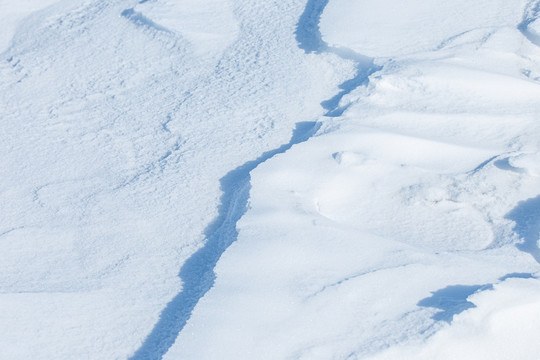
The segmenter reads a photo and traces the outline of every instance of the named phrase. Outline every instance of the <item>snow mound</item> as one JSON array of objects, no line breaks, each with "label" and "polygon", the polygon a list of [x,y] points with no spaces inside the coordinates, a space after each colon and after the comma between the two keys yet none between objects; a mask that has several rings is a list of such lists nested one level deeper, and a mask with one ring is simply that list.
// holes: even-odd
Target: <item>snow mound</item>
[{"label": "snow mound", "polygon": [[471,2],[464,0],[441,1],[433,0],[414,0],[410,1],[378,0],[357,1],[353,0],[332,0],[326,8],[321,21],[322,37],[332,45],[344,45],[362,54],[373,57],[393,57],[436,49],[459,37],[467,37],[471,33],[508,26],[512,27],[521,20],[526,1],[510,1],[500,0]]}]

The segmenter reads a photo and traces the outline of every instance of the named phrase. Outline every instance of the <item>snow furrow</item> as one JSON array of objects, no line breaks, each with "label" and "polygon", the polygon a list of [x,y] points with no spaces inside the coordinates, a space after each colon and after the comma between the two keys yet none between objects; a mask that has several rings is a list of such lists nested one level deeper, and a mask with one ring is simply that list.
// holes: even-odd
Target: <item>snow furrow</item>
[{"label": "snow furrow", "polygon": [[[468,5],[465,0],[438,4],[416,0],[414,6],[397,2],[370,0],[365,2],[309,0],[295,30],[299,48],[312,57],[325,55],[353,65],[357,70],[332,97],[322,103],[325,110],[324,133],[259,167],[251,175],[250,209],[238,223],[238,242],[226,252],[214,269],[217,277],[212,290],[202,299],[168,358],[235,359],[239,358],[288,359],[368,358],[400,344],[428,342],[432,335],[483,309],[476,297],[496,298],[500,290],[520,281],[536,283],[537,264],[516,249],[511,218],[505,215],[519,199],[534,190],[534,156],[516,160],[522,142],[532,154],[536,153],[535,140],[522,137],[521,133],[538,131],[528,114],[519,113],[518,101],[530,112],[535,111],[537,89],[513,68],[516,64],[527,67],[533,62],[517,58],[505,45],[518,43],[524,37],[516,28],[522,16],[523,7],[500,2],[504,15],[484,3]],[[535,225],[520,219],[523,233],[531,234]],[[537,49],[523,40],[523,52]],[[506,121],[510,110],[516,113],[515,122]],[[377,64],[386,65],[373,77]],[[359,54],[375,54],[376,60]]]},{"label": "snow furrow", "polygon": [[339,85],[340,91],[331,98],[320,103],[326,111],[325,116],[332,117],[337,117],[341,116],[348,106],[340,106],[340,103],[343,98],[357,88],[368,84],[369,76],[381,69],[381,67],[374,64],[374,59],[355,52],[354,50],[347,48],[331,46],[324,41],[320,31],[319,24],[321,16],[325,8],[328,4],[328,0],[308,0],[305,9],[298,22],[296,33],[296,37],[300,49],[302,49],[307,53],[329,53],[334,54],[345,60],[351,61],[355,64],[356,74],[351,78]]},{"label": "snow furrow", "polygon": [[[173,359],[352,359],[356,358],[445,359],[442,349],[458,352],[448,358],[470,358],[458,353],[468,345],[453,335],[468,334],[485,351],[523,335],[529,354],[538,354],[538,324],[524,335],[519,328],[537,316],[540,302],[540,195],[539,106],[540,0],[454,0],[442,2],[383,0],[256,0],[95,0],[71,1],[5,0],[0,6],[0,99],[0,273],[0,337],[1,359],[57,358]],[[517,331],[500,331],[518,321]],[[526,358],[506,345],[513,358]]]},{"label": "snow furrow", "polygon": [[518,26],[518,30],[532,43],[540,47],[540,18],[539,20],[540,12],[540,1],[536,0],[531,0],[527,6],[524,13],[522,22]]},{"label": "snow furrow", "polygon": [[170,348],[190,317],[193,310],[201,298],[212,288],[215,278],[214,268],[220,257],[237,238],[236,224],[246,211],[248,207],[250,184],[250,174],[256,167],[275,156],[284,153],[294,145],[308,140],[318,129],[320,125],[315,122],[297,123],[289,143],[283,145],[276,149],[266,152],[256,159],[248,162],[230,172],[220,180],[222,194],[219,207],[219,216],[206,228],[206,243],[184,263],[179,273],[183,286],[182,291],[170,301],[160,315],[160,319],[142,345],[131,358],[132,360],[161,359]]},{"label": "snow furrow", "polygon": [[[294,145],[305,141],[315,134],[320,126],[317,122],[297,123],[290,142],[274,150],[265,153],[255,160],[249,162],[232,171],[220,180],[222,195],[219,207],[219,215],[205,231],[206,244],[186,261],[179,274],[183,284],[183,289],[174,299],[169,302],[161,314],[158,322],[139,350],[132,356],[131,360],[160,359],[170,348],[190,317],[193,310],[199,301],[213,286],[215,279],[214,268],[222,254],[237,238],[236,222],[246,213],[249,196],[250,184],[250,172],[261,164],[274,156],[285,152]],[[373,60],[347,49],[341,49],[328,46],[322,39],[319,28],[320,17],[329,0],[309,0],[297,24],[296,35],[298,47],[308,53],[333,53],[345,60],[354,61],[356,65],[356,75],[339,86],[341,91],[332,98],[321,103],[327,111],[326,116],[339,116],[347,107],[340,107],[341,99],[355,89],[367,83],[369,75],[378,70],[373,64]]]},{"label": "snow furrow", "polygon": [[[116,1],[93,0],[78,2],[62,2],[24,20],[1,63],[0,102],[2,122],[0,202],[4,210],[0,224],[2,259],[1,306],[6,309],[0,330],[3,353],[8,358],[94,358],[161,357],[172,343],[197,302],[213,282],[213,265],[235,236],[235,222],[245,210],[249,188],[249,173],[257,164],[302,140],[319,126],[310,121],[323,113],[316,100],[328,96],[341,77],[322,59],[305,57],[292,35],[303,6],[302,1],[284,2],[211,0]],[[327,67],[326,82],[319,82],[319,65]],[[8,5],[15,9],[20,2],[9,0]],[[273,21],[261,23],[263,14]],[[291,131],[298,124],[292,140]],[[56,336],[70,332],[71,336]]]},{"label": "snow furrow", "polygon": [[153,29],[157,31],[162,31],[167,33],[171,33],[170,30],[154,22],[145,16],[140,12],[135,11],[133,8],[128,8],[130,9],[123,10],[121,14],[124,17],[128,19],[132,22],[137,26]]}]

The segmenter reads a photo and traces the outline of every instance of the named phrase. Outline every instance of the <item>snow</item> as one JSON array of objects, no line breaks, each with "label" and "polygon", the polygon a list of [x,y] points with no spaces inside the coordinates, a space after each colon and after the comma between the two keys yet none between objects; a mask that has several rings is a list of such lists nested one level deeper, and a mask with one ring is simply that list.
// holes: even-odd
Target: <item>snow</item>
[{"label": "snow", "polygon": [[473,311],[470,310],[455,318],[452,326],[445,328],[428,340],[427,345],[417,346],[403,346],[386,351],[379,355],[369,359],[454,359],[458,358],[477,359],[536,359],[538,355],[538,346],[535,338],[539,331],[540,309],[540,283],[536,280],[511,279],[501,284],[496,285],[493,291],[482,292],[474,295],[470,298],[479,307]]},{"label": "snow", "polygon": [[[213,31],[228,29],[208,43],[191,44],[192,38],[158,17],[135,2],[78,1],[59,4],[24,20],[27,24],[16,33],[11,47],[3,53],[0,70],[1,118],[0,166],[2,275],[0,303],[4,313],[2,324],[2,355],[11,358],[125,358],[134,354],[154,328],[164,307],[183,289],[178,275],[184,261],[203,245],[209,225],[217,215],[221,192],[219,180],[232,170],[288,142],[296,121],[310,121],[323,112],[316,99],[327,97],[342,77],[328,60],[317,57],[306,58],[296,45],[293,30],[303,4],[255,4],[223,1],[214,3],[214,12],[221,14]],[[176,9],[201,24],[211,15],[188,2]],[[277,20],[271,24],[261,24],[255,17],[264,12]],[[173,341],[177,333],[165,327],[164,334]],[[121,16],[130,9],[142,16]],[[161,3],[152,2],[154,13]],[[333,61],[338,69],[346,66]]]},{"label": "snow", "polygon": [[[234,40],[238,34],[238,24],[235,20],[234,11],[232,4],[218,0],[212,0],[203,2],[192,0],[185,0],[181,1],[140,1],[133,9],[133,14],[139,14],[141,20],[145,18],[148,23],[158,24],[151,19],[159,19],[159,26],[164,30],[179,34],[191,44],[198,56],[203,56],[205,52],[218,54],[224,51]],[[129,10],[124,14],[130,14]]]},{"label": "snow", "polygon": [[0,2],[0,22],[2,26],[0,34],[0,52],[4,52],[9,46],[18,26],[20,25],[21,21],[30,15],[37,13],[51,5],[54,4],[60,0],[20,0],[16,2],[8,0]]},{"label": "snow", "polygon": [[0,358],[5,359],[441,359],[537,359],[540,291],[540,186],[540,102],[539,4],[535,1],[408,1],[297,0],[286,2],[213,0],[57,1],[4,0],[0,5],[0,273]]},{"label": "snow", "polygon": [[321,25],[325,33],[325,40],[331,44],[344,46],[371,57],[394,57],[433,50],[444,46],[462,37],[475,36],[485,36],[502,27],[514,27],[521,19],[525,5],[525,1],[509,1],[499,0],[470,2],[465,0],[455,0],[442,2],[434,0],[415,0],[404,2],[392,0],[366,0],[361,2],[353,0],[332,0],[325,10]]},{"label": "snow", "polygon": [[[430,21],[402,23],[416,16],[402,17],[400,11],[385,13],[389,30],[367,3],[330,1],[321,19],[322,50],[338,54],[348,48],[362,55],[384,57],[373,59],[382,68],[371,74],[367,85],[349,89],[337,106],[345,109],[341,117],[319,118],[323,125],[317,136],[260,165],[251,174],[250,210],[238,221],[239,239],[226,251],[216,266],[216,284],[200,302],[166,358],[351,359],[384,356],[390,360],[425,353],[425,358],[496,358],[534,358],[540,349],[531,332],[522,335],[518,324],[527,323],[536,312],[514,310],[514,303],[499,300],[499,292],[515,281],[512,274],[537,273],[538,179],[533,161],[518,163],[520,158],[538,155],[538,85],[525,73],[537,73],[538,49],[517,30],[524,3],[491,7],[485,2],[466,7],[466,3],[448,2],[440,9],[435,3],[408,8],[409,12],[426,14]],[[481,327],[493,308],[512,315],[492,317],[503,323],[517,319],[507,330],[493,334]],[[535,304],[536,277],[528,274],[524,292],[514,298]],[[441,27],[434,13],[448,9],[466,9],[464,19],[459,11],[447,16]],[[414,26],[415,36],[395,38],[394,34],[409,34],[399,26]],[[489,37],[470,34],[478,27],[490,27]],[[526,343],[525,347],[510,347],[515,338]],[[510,339],[493,346],[501,336]]]}]

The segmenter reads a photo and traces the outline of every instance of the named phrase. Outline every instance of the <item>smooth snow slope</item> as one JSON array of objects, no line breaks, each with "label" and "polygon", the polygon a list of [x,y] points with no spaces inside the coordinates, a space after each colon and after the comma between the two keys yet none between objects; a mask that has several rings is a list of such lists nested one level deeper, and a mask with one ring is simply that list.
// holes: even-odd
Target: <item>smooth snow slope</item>
[{"label": "smooth snow slope", "polygon": [[217,263],[215,285],[201,301],[165,359],[538,359],[540,344],[535,337],[539,330],[540,212],[540,49],[533,37],[539,5],[536,1],[423,1],[403,2],[392,0],[375,1],[323,0],[307,2],[308,19],[317,21],[323,8],[320,26],[311,26],[314,41],[298,46],[321,56],[332,53],[352,62],[360,70],[370,57],[380,69],[369,76],[369,83],[344,86],[334,94],[340,102],[323,117],[318,135],[257,167],[251,174],[250,208],[238,223],[239,237]]},{"label": "smooth snow slope", "polygon": [[[335,87],[353,71],[352,66],[334,56],[308,56],[298,48],[293,31],[304,5],[302,1],[286,2],[211,0],[202,4],[197,1],[140,1],[64,0],[42,9],[20,19],[10,45],[1,55],[0,77],[0,257],[0,359],[125,359],[141,353],[148,358],[160,358],[173,342],[203,292],[197,289],[212,286],[207,278],[191,280],[178,275],[186,260],[205,244],[222,216],[222,193],[233,194],[236,181],[219,181],[252,161],[261,161],[290,141],[297,123],[310,122],[324,112],[318,102],[331,95]],[[183,285],[195,290],[195,297],[180,307],[166,305],[182,293]],[[21,12],[25,4],[12,0],[2,2],[2,8]],[[11,31],[10,23],[1,22],[0,32]],[[211,263],[201,264],[210,271],[204,273],[211,277]],[[242,171],[242,182],[249,179],[248,171]]]}]

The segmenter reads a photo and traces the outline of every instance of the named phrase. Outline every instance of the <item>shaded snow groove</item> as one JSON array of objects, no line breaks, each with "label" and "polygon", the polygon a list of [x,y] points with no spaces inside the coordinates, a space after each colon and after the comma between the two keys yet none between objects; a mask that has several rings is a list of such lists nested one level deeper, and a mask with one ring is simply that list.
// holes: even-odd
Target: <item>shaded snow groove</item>
[{"label": "shaded snow groove", "polygon": [[250,187],[250,172],[262,163],[278,154],[284,153],[294,145],[304,142],[314,135],[321,125],[315,122],[298,122],[289,143],[283,145],[276,149],[264,153],[257,159],[250,161],[231,171],[220,180],[221,189],[223,193],[218,210],[218,217],[205,229],[206,241],[205,245],[189,258],[182,267],[179,274],[183,284],[183,290],[171,300],[162,312],[158,321],[154,328],[142,345],[130,359],[135,360],[161,359],[173,344],[190,317],[193,310],[199,301],[213,286],[215,279],[214,268],[222,254],[237,238],[236,222],[247,212]]},{"label": "shaded snow groove", "polygon": [[[293,145],[305,142],[317,132],[321,125],[317,122],[297,122],[290,141],[276,149],[264,153],[258,158],[248,162],[230,172],[219,180],[222,192],[217,218],[205,229],[206,243],[184,263],[179,273],[183,286],[182,291],[172,299],[161,313],[158,321],[139,349],[131,356],[130,360],[146,360],[161,359],[171,347],[191,316],[193,310],[201,298],[213,287],[215,279],[214,269],[219,259],[229,246],[237,240],[236,222],[247,212],[250,187],[250,173],[263,162],[290,149]],[[374,65],[373,60],[348,49],[330,47],[323,41],[319,28],[320,17],[329,0],[308,0],[304,11],[299,20],[295,33],[299,48],[308,53],[331,52],[344,59],[354,61],[357,68],[356,76],[338,86],[342,90],[336,95],[320,104],[327,110],[326,116],[334,117],[339,116],[345,111],[347,107],[339,107],[340,100],[352,91],[362,85],[367,84],[369,75],[380,69]],[[157,27],[129,8],[123,15],[139,25]]]},{"label": "shaded snow groove", "polygon": [[528,5],[523,16],[522,22],[518,26],[518,30],[532,43],[540,47],[540,34],[530,29],[529,26],[531,24],[536,20],[537,20],[540,15],[540,1],[536,0],[532,0]]},{"label": "shaded snow groove", "polygon": [[506,216],[506,218],[515,222],[514,231],[524,242],[515,246],[520,250],[529,253],[540,265],[540,248],[538,242],[540,238],[540,195],[538,196],[521,202],[510,212]]},{"label": "shaded snow groove", "polygon": [[320,18],[329,0],[308,0],[305,9],[298,22],[295,35],[300,48],[307,53],[332,53],[346,60],[355,62],[356,72],[355,76],[339,85],[340,92],[333,97],[320,103],[326,111],[325,117],[340,117],[349,105],[340,106],[340,102],[342,98],[360,86],[366,85],[369,81],[369,76],[383,68],[374,64],[374,59],[357,53],[351,49],[347,48],[331,46],[324,41],[319,27]]},{"label": "shaded snow groove", "polygon": [[172,33],[170,30],[156,23],[139,12],[135,11],[134,8],[130,8],[122,11],[121,16],[122,16],[129,20],[138,27],[148,28],[168,33]]}]

